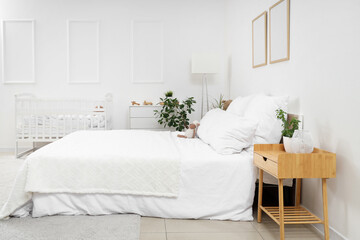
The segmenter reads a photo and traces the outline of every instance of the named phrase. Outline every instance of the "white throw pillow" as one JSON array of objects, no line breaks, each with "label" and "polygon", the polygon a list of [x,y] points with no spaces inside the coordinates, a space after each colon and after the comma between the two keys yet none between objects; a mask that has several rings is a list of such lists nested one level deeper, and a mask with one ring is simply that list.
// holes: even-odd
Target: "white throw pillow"
[{"label": "white throw pillow", "polygon": [[276,110],[280,108],[287,112],[288,96],[283,96],[275,97],[277,96],[255,95],[249,102],[247,107],[243,116],[247,118],[251,118],[257,121],[258,125],[257,129],[255,133],[254,142],[256,144],[276,144],[280,142],[282,134],[281,132],[283,128],[282,123],[276,116]]},{"label": "white throw pillow", "polygon": [[245,112],[249,104],[257,95],[248,95],[250,96],[242,97],[240,96],[234,99],[231,103],[226,111],[237,115],[240,116],[244,116],[245,114]]},{"label": "white throw pillow", "polygon": [[211,146],[217,152],[221,154],[229,154],[238,153],[242,151],[242,149],[249,147],[253,144],[253,139],[257,126],[257,122],[252,119],[237,116],[237,115],[224,111],[220,109],[213,109],[207,113],[202,119],[199,126],[198,131],[198,135],[200,139]]}]

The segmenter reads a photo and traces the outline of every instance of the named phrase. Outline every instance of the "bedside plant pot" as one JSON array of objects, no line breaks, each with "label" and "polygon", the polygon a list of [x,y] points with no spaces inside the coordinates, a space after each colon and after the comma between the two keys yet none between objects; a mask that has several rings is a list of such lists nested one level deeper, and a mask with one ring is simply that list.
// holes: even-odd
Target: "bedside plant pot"
[{"label": "bedside plant pot", "polygon": [[292,138],[287,137],[283,136],[283,142],[285,150],[287,153],[293,153],[292,148]]}]

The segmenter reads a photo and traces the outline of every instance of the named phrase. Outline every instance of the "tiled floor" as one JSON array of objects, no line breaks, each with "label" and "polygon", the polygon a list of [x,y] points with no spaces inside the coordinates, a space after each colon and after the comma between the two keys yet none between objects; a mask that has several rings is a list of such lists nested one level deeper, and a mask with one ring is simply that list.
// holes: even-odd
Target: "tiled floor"
[{"label": "tiled floor", "polygon": [[[279,239],[279,228],[277,224],[272,221],[268,216],[263,216],[263,223],[251,222],[212,221],[210,220],[186,220],[166,219],[142,217],[141,222],[141,235],[140,240],[263,240]],[[291,225],[285,227],[285,231],[286,239],[297,240],[305,239],[308,240],[314,240],[323,239],[320,233],[312,227],[307,225]]]},{"label": "tiled floor", "polygon": [[[206,220],[184,220],[168,219],[141,217],[141,233],[140,240],[263,240],[279,239],[279,228],[277,224],[273,222],[270,218],[263,214],[263,223],[251,222],[214,221]],[[0,187],[0,192],[4,193],[0,195],[0,206],[6,201],[5,196],[10,192],[11,184],[15,178],[17,170],[21,165],[23,160],[17,159],[11,154],[0,153],[0,173],[4,182]],[[312,240],[323,239],[320,233],[309,225],[287,225],[285,228],[285,237],[292,240],[299,239]],[[5,169],[8,171],[3,171]]]}]

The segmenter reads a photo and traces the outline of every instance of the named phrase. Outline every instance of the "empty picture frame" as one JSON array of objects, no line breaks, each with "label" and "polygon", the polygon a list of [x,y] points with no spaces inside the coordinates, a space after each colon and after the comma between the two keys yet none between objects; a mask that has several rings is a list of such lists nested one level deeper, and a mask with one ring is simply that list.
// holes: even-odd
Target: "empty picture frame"
[{"label": "empty picture frame", "polygon": [[290,0],[281,0],[269,8],[269,48],[270,64],[290,60]]},{"label": "empty picture frame", "polygon": [[69,83],[100,83],[99,74],[99,21],[91,20],[68,20],[67,25],[67,48],[68,46],[67,53],[68,64],[67,67],[67,75]]},{"label": "empty picture frame", "polygon": [[23,20],[18,19],[14,20],[2,20],[1,37],[2,63],[2,79],[4,84],[20,84],[35,83],[35,20]]},{"label": "empty picture frame", "polygon": [[267,65],[267,12],[265,11],[257,17],[252,21],[252,67],[255,68]]},{"label": "empty picture frame", "polygon": [[134,83],[163,83],[163,23],[160,21],[133,21],[132,24],[132,36],[131,34],[132,42],[131,63],[131,67],[132,81]]}]

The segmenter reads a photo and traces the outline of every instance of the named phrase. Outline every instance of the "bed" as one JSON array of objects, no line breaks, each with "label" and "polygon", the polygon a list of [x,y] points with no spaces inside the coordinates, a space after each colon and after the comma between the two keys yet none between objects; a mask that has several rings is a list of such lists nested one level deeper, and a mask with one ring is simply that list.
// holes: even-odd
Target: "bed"
[{"label": "bed", "polygon": [[[21,172],[18,176],[12,194],[0,213],[0,219],[9,216],[25,216],[32,210],[32,217],[38,217],[57,214],[70,215],[76,215],[83,214],[96,215],[116,213],[134,213],[146,216],[169,218],[194,218],[198,219],[239,220],[248,221],[253,219],[252,211],[256,174],[252,162],[252,148],[246,149],[239,154],[227,155],[218,154],[208,145],[198,139],[184,139],[176,137],[177,133],[136,130],[113,130],[96,132],[84,131],[73,133],[55,142],[40,149],[28,157]],[[42,162],[39,158],[58,156],[58,151],[67,148],[68,154],[61,155],[60,162],[65,162],[76,155],[85,161],[84,164],[90,167],[91,155],[102,152],[102,159],[111,159],[110,150],[119,146],[114,139],[131,153],[137,149],[145,154],[153,153],[164,147],[168,149],[167,153],[162,152],[155,155],[159,157],[176,153],[175,160],[182,164],[179,172],[178,189],[168,194],[146,191],[140,194],[124,192],[106,192],[107,190],[88,189],[82,185],[82,192],[72,189],[59,189],[50,183],[54,176],[50,167],[45,167],[48,175],[41,171],[35,171]],[[57,165],[57,173],[63,168],[68,171],[75,171],[73,176],[79,174],[73,168]],[[169,174],[172,178],[177,175],[173,168],[168,167],[164,171],[172,170]],[[85,138],[95,141],[77,141]],[[125,155],[124,151],[119,151],[115,154]],[[159,135],[170,137],[162,140]],[[61,181],[60,186],[70,185]],[[28,183],[33,181],[37,181],[29,187]],[[29,175],[28,169],[32,169],[33,173]],[[148,143],[148,149],[142,144]],[[44,186],[36,186],[43,183],[47,184]],[[25,192],[26,188],[33,193]],[[164,146],[156,149],[159,144]],[[173,180],[160,179],[168,182]],[[151,172],[156,175],[161,172]],[[86,153],[87,149],[94,149]],[[151,139],[156,141],[151,144]],[[160,184],[155,181],[155,186]],[[89,185],[94,186],[94,182]]]},{"label": "bed", "polygon": [[104,98],[99,100],[89,99],[42,99],[30,94],[19,94],[15,95],[15,100],[16,146],[15,153],[18,158],[35,149],[30,149],[24,152],[20,153],[18,149],[20,144],[32,143],[33,145],[38,142],[53,142],[69,134],[78,130],[102,130],[111,129],[111,119],[109,114],[112,100],[112,96],[109,92]]}]

